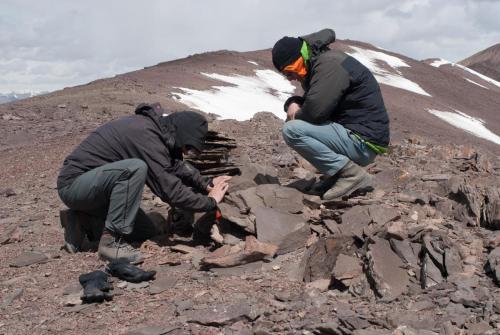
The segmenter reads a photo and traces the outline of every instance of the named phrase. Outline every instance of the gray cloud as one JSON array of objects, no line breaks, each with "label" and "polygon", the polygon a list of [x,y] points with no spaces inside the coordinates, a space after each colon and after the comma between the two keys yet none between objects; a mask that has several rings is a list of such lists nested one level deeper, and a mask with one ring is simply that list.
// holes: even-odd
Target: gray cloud
[{"label": "gray cloud", "polygon": [[151,0],[146,2],[136,0],[71,2],[62,0],[3,0],[0,4],[0,92],[26,90],[53,90],[136,69],[195,53],[224,49],[243,51],[268,48],[279,38],[285,35],[301,35],[326,27],[334,28],[339,38],[361,40],[418,59],[437,57],[457,61],[500,41],[500,24],[498,18],[500,11],[500,1],[474,0],[404,0],[397,2],[386,0],[364,0],[338,1],[320,0],[302,1],[268,0],[235,1],[228,0],[194,1]]}]

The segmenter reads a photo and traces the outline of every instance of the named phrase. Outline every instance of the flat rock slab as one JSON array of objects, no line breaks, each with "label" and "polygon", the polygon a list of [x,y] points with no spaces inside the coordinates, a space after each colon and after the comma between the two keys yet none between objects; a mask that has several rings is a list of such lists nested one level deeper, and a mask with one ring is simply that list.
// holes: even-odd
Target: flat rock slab
[{"label": "flat rock slab", "polygon": [[254,262],[242,265],[226,268],[211,268],[210,271],[220,276],[240,276],[244,274],[248,274],[256,272],[261,272],[263,268],[263,264],[265,264],[261,261],[256,261],[258,262]]},{"label": "flat rock slab", "polygon": [[400,218],[400,214],[399,211],[391,207],[375,205],[368,206],[368,212],[370,217],[373,222],[379,225],[384,225],[387,223]]},{"label": "flat rock slab", "polygon": [[278,249],[276,245],[259,241],[254,236],[250,235],[246,238],[244,247],[236,246],[230,247],[226,245],[218,249],[211,254],[201,259],[201,265],[206,268],[211,267],[229,267],[236,266],[261,260],[266,257],[273,257]]},{"label": "flat rock slab", "polygon": [[182,314],[188,322],[209,326],[213,326],[218,327],[228,325],[239,321],[252,320],[251,316],[252,310],[251,306],[242,302],[241,304],[219,304],[206,309],[194,310],[189,310]]},{"label": "flat rock slab", "polygon": [[488,256],[488,265],[498,285],[499,284],[500,286],[500,247],[496,247],[493,251],[492,250]]},{"label": "flat rock slab", "polygon": [[297,189],[275,185],[267,184],[269,185],[259,185],[255,190],[257,195],[262,198],[266,207],[278,209],[278,210],[291,213],[300,213],[303,209],[303,203],[304,195],[299,191]]},{"label": "flat rock slab", "polygon": [[[257,236],[260,241],[274,244],[279,246],[292,232],[299,230],[306,225],[301,215],[297,215],[284,212],[272,208],[260,207],[251,208],[256,218],[256,224]],[[309,237],[309,233],[307,233],[307,237]]]},{"label": "flat rock slab", "polygon": [[23,254],[14,259],[13,262],[9,265],[12,267],[21,267],[28,266],[34,264],[46,263],[49,259],[48,258],[45,254],[36,252],[27,252]]},{"label": "flat rock slab", "polygon": [[354,242],[351,238],[345,237],[338,238],[330,237],[328,238],[322,238],[306,250],[300,265],[303,275],[303,280],[306,282],[311,282],[320,279],[330,279],[339,254],[346,248],[353,245]]},{"label": "flat rock slab", "polygon": [[390,239],[390,243],[392,248],[401,259],[412,268],[415,270],[418,269],[418,255],[421,248],[420,244],[416,243],[409,242],[407,239],[402,241],[394,239]]},{"label": "flat rock slab", "polygon": [[362,266],[360,261],[358,258],[350,256],[343,254],[339,254],[335,265],[332,273],[334,278],[339,281],[345,284],[343,285],[350,286],[351,282],[363,274]]},{"label": "flat rock slab", "polygon": [[153,295],[161,293],[175,286],[177,282],[177,278],[164,276],[166,277],[162,277],[158,278],[152,282],[149,289],[149,293]]},{"label": "flat rock slab", "polygon": [[355,236],[361,239],[363,238],[363,233],[364,229],[368,227],[372,219],[369,215],[367,207],[363,206],[355,206],[344,213],[341,217],[342,222],[339,226],[343,236]]},{"label": "flat rock slab", "polygon": [[375,237],[373,239],[375,243],[369,245],[367,254],[368,264],[368,274],[374,282],[376,291],[378,295],[389,301],[394,299],[406,291],[407,287],[409,284],[409,278],[406,271],[403,268],[404,265],[402,261],[391,249],[389,242],[386,240]]},{"label": "flat rock slab", "polygon": [[180,329],[181,328],[176,326],[170,327],[165,327],[153,325],[143,325],[145,326],[140,326],[125,333],[125,335],[160,335],[167,334],[171,332],[176,329]]},{"label": "flat rock slab", "polygon": [[4,308],[10,305],[14,300],[18,299],[22,295],[24,291],[22,288],[17,288],[19,289],[15,289],[10,293],[6,295],[5,296],[0,307]]}]

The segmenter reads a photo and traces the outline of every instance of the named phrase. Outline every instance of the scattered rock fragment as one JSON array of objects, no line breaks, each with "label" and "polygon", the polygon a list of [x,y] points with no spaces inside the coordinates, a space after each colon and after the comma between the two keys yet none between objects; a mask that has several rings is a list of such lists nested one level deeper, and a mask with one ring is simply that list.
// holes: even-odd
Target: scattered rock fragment
[{"label": "scattered rock fragment", "polygon": [[125,335],[159,335],[168,334],[172,332],[177,329],[178,329],[182,328],[179,326],[165,327],[153,325],[139,325],[141,326],[137,326],[133,329],[125,333]]},{"label": "scattered rock fragment", "polygon": [[[257,236],[260,241],[277,245],[279,250],[279,254],[299,249],[304,247],[306,242],[309,237],[310,233],[309,229],[302,216],[283,212],[272,208],[262,207],[252,208],[256,218],[256,222]],[[294,243],[289,242],[290,239],[294,239]]]},{"label": "scattered rock fragment", "polygon": [[13,190],[15,189],[10,188],[6,188],[4,189],[0,189],[0,195],[2,195],[6,197],[9,197],[17,195],[17,193]]},{"label": "scattered rock fragment", "polygon": [[254,319],[251,317],[252,311],[251,306],[245,303],[241,303],[237,304],[220,304],[204,309],[190,310],[180,315],[184,316],[189,323],[195,323],[208,326],[213,326],[218,327],[228,325],[240,321],[250,321]]},{"label": "scattered rock fragment", "polygon": [[22,295],[24,291],[22,288],[17,288],[19,289],[15,289],[10,293],[6,294],[1,305],[2,308],[4,308],[10,305],[14,300],[18,299]]},{"label": "scattered rock fragment", "polygon": [[339,226],[343,236],[354,236],[360,239],[363,239],[363,232],[365,228],[369,225],[372,220],[373,219],[369,216],[367,207],[363,206],[355,206],[344,213],[341,217],[342,222]]},{"label": "scattered rock fragment", "polygon": [[377,294],[387,300],[393,300],[406,291],[409,281],[408,274],[403,268],[403,263],[399,257],[392,251],[388,241],[386,240],[374,237],[374,243],[369,245],[367,254],[368,266],[368,275],[373,282]]},{"label": "scattered rock fragment", "polygon": [[163,292],[175,286],[178,280],[174,277],[164,276],[159,276],[161,277],[155,279],[151,284],[149,288],[149,293],[152,295],[158,294]]},{"label": "scattered rock fragment", "polygon": [[21,228],[18,226],[9,226],[11,227],[7,227],[1,232],[0,239],[0,245],[8,244],[12,243],[21,242],[23,238]]},{"label": "scattered rock fragment", "polygon": [[40,252],[25,252],[25,253],[21,255],[14,259],[10,265],[12,267],[21,267],[28,266],[34,264],[46,263],[49,259],[46,255]]},{"label": "scattered rock fragment", "polygon": [[332,272],[333,278],[341,283],[347,287],[351,286],[351,285],[357,281],[359,277],[363,274],[362,266],[359,259],[355,257],[350,256],[343,254],[338,255],[336,263]]},{"label": "scattered rock fragment", "polygon": [[489,269],[495,280],[498,285],[500,285],[500,247],[496,247],[488,256],[488,265]]},{"label": "scattered rock fragment", "polygon": [[401,202],[412,203],[423,205],[429,203],[429,195],[425,194],[423,194],[413,191],[406,191],[401,193],[397,195],[397,200]]},{"label": "scattered rock fragment", "polygon": [[372,205],[368,207],[368,212],[371,219],[374,223],[382,226],[389,222],[396,220],[400,218],[400,213],[396,209],[386,206]]},{"label": "scattered rock fragment", "polygon": [[326,238],[322,238],[310,247],[306,251],[301,262],[301,267],[304,281],[309,282],[321,279],[330,279],[332,271],[336,263],[338,255],[344,250],[346,250],[353,246],[354,242],[352,238],[346,237],[328,237]]},{"label": "scattered rock fragment", "polygon": [[[244,264],[257,261],[267,257],[273,257],[278,249],[276,245],[259,241],[255,237],[250,235],[246,238],[244,247],[234,246],[229,248],[230,252],[221,254],[216,252],[213,254],[205,257],[201,259],[201,266],[206,267],[230,267]],[[223,249],[228,250],[228,246],[224,246]]]}]

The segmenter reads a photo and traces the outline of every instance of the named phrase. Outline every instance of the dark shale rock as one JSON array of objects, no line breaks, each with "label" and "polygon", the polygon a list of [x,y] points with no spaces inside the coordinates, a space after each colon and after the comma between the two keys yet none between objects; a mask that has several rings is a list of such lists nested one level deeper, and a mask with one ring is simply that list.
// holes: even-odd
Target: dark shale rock
[{"label": "dark shale rock", "polygon": [[344,213],[341,217],[342,222],[339,226],[343,236],[354,236],[360,239],[363,239],[363,232],[365,228],[369,225],[372,220],[368,213],[368,208],[364,206],[355,206]]},{"label": "dark shale rock", "polygon": [[370,205],[372,206],[368,206],[368,213],[374,223],[382,226],[389,222],[399,219],[400,215],[399,211],[391,207],[375,205]]},{"label": "dark shale rock", "polygon": [[332,273],[334,279],[340,282],[347,287],[357,281],[359,277],[363,275],[362,265],[359,259],[355,257],[344,255],[346,254],[339,254],[335,265]]},{"label": "dark shale rock", "polygon": [[409,278],[407,272],[403,268],[404,265],[401,259],[392,251],[388,241],[374,237],[374,243],[369,245],[367,254],[368,266],[368,272],[367,274],[373,283],[377,294],[387,300],[393,300],[406,291],[409,282]]},{"label": "dark shale rock", "polygon": [[244,303],[240,303],[238,304],[218,304],[205,309],[191,310],[181,314],[189,323],[195,323],[208,326],[213,326],[218,327],[228,325],[243,320],[252,321],[252,309],[251,305]]},{"label": "dark shale rock", "polygon": [[326,238],[322,238],[305,251],[301,264],[304,282],[311,282],[320,279],[330,279],[338,256],[343,250],[347,250],[354,245],[352,238],[346,237],[339,238],[337,237],[330,237]]},{"label": "dark shale rock", "polygon": [[[260,207],[256,207],[251,210],[255,213],[257,236],[260,241],[274,244],[278,246],[278,254],[281,254],[302,248],[309,237],[310,231],[302,216],[280,211],[272,208]],[[293,243],[289,242],[293,240]]]},{"label": "dark shale rock", "polygon": [[397,195],[397,200],[401,202],[412,203],[423,205],[428,204],[430,199],[428,194],[425,194],[414,191],[405,191]]},{"label": "dark shale rock", "polygon": [[12,263],[9,265],[12,267],[21,267],[28,266],[34,264],[45,263],[48,261],[48,257],[44,254],[40,252],[25,252],[25,253],[14,259]]},{"label": "dark shale rock", "polygon": [[493,251],[492,250],[488,256],[488,267],[494,278],[497,284],[500,285],[500,247],[496,247]]},{"label": "dark shale rock", "polygon": [[292,213],[298,213],[302,212],[303,208],[303,201],[304,195],[299,191],[293,188],[288,187],[284,187],[277,185],[259,185],[255,191],[258,196],[263,199],[265,207],[272,208],[282,211]]}]

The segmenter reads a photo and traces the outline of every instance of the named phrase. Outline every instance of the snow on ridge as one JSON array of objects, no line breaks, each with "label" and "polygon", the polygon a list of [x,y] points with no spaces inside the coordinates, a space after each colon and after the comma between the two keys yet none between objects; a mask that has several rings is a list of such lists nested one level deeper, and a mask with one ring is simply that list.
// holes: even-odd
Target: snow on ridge
[{"label": "snow on ridge", "polygon": [[433,109],[425,109],[430,113],[445,121],[455,127],[463,130],[473,135],[492,142],[496,144],[500,145],[500,137],[485,127],[485,123],[483,119],[475,118],[470,116],[465,113],[455,110],[455,112],[451,112],[441,111]]},{"label": "snow on ridge", "polygon": [[[399,88],[419,94],[431,97],[431,95],[424,90],[416,83],[404,77],[398,68],[403,67],[411,67],[405,62],[399,58],[382,52],[351,46],[349,47],[355,51],[351,52],[346,52],[350,55],[355,58],[371,70],[378,82],[391,86]],[[385,69],[377,63],[381,61],[384,62],[392,68],[394,72],[389,71]]]},{"label": "snow on ridge", "polygon": [[438,59],[429,64],[430,65],[434,67],[438,67],[437,68],[443,65],[449,64],[453,64],[452,63],[444,59],[440,58],[441,59]]},{"label": "snow on ridge", "polygon": [[256,66],[260,65],[256,62],[254,61],[253,61],[249,61],[247,62]]},{"label": "snow on ridge", "polygon": [[295,87],[287,80],[282,76],[276,72],[271,70],[254,70],[256,76],[245,76],[236,74],[230,75],[223,75],[215,73],[201,73],[206,77],[228,83],[232,86],[212,86],[212,88],[207,90],[198,90],[180,87],[175,87],[183,92],[176,92],[172,93],[181,103],[204,112],[218,115],[222,119],[235,119],[239,121],[251,119],[256,112],[267,111],[271,112],[281,119],[285,119],[286,115],[283,111],[283,104],[289,96],[295,91]]},{"label": "snow on ridge", "polygon": [[474,75],[498,87],[500,87],[500,82],[494,79],[484,75],[476,71],[462,65],[455,63],[442,59],[438,59],[430,64],[431,66],[438,67],[448,64],[454,67],[457,67]]},{"label": "snow on ridge", "polygon": [[471,83],[481,87],[485,89],[488,89],[489,91],[489,88],[478,83],[469,79],[464,77],[465,80]]}]

